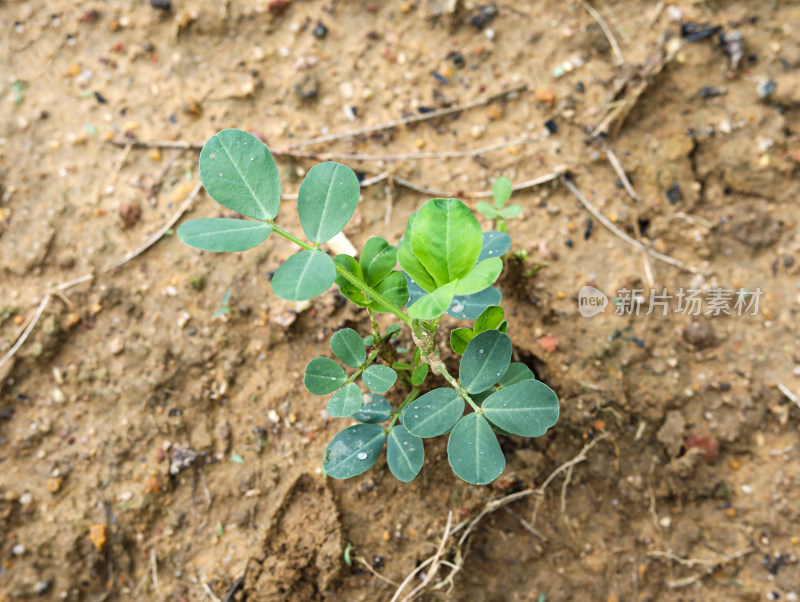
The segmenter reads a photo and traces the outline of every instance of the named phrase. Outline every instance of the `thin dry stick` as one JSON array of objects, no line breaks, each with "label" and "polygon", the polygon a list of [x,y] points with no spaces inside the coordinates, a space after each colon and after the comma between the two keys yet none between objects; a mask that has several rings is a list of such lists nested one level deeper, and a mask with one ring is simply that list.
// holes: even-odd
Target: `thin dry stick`
[{"label": "thin dry stick", "polygon": [[360,136],[401,126],[442,117],[484,105],[489,103],[526,90],[528,85],[524,84],[508,90],[452,107],[399,119],[372,126],[322,136],[299,142],[289,147],[290,151],[312,145],[330,142]]},{"label": "thin dry stick", "polygon": [[595,19],[607,38],[614,52],[616,59],[616,64],[621,66],[625,62],[618,43],[613,33],[605,20],[599,12],[586,0],[581,0],[581,2],[589,13]]},{"label": "thin dry stick", "polygon": [[738,551],[730,555],[724,555],[721,559],[714,561],[708,561],[700,559],[684,559],[667,552],[654,551],[647,554],[648,557],[661,558],[665,558],[689,567],[698,565],[706,567],[703,571],[694,575],[682,579],[667,581],[666,584],[671,589],[676,589],[689,586],[712,574],[722,567],[732,562],[748,555],[754,551],[754,547],[749,547]]},{"label": "thin dry stick", "polygon": [[[433,558],[431,570],[427,572],[425,579],[404,598],[402,602],[409,602],[432,581],[439,567],[439,561],[444,550],[445,546],[450,534],[450,530],[452,523],[453,514],[450,510],[448,517],[443,536],[439,546]],[[392,600],[394,601],[400,593],[401,588],[398,588]]]},{"label": "thin dry stick", "polygon": [[222,602],[214,593],[206,582],[201,582],[202,588],[207,597],[214,602]]},{"label": "thin dry stick", "polygon": [[507,506],[503,508],[503,510],[518,521],[525,529],[538,538],[543,542],[547,542],[547,538],[537,530],[527,521],[521,517],[509,507]]},{"label": "thin dry stick", "polygon": [[51,298],[50,293],[46,293],[33,316],[29,320],[22,333],[11,348],[0,361],[0,368],[2,368],[17,352],[27,339],[35,327]]},{"label": "thin dry stick", "polygon": [[800,398],[789,389],[785,384],[778,382],[776,385],[780,392],[796,405],[800,408]]},{"label": "thin dry stick", "polygon": [[643,244],[631,237],[616,226],[594,207],[581,193],[568,177],[562,176],[562,180],[567,187],[584,207],[602,224],[625,242],[637,249],[643,251],[656,259],[685,271],[695,274],[704,274],[701,270],[652,249]]},{"label": "thin dry stick", "polygon": [[603,148],[607,156],[612,167],[620,179],[624,188],[628,194],[635,202],[639,202],[640,198],[633,187],[620,161],[616,155],[607,144],[603,143]]},{"label": "thin dry stick", "polygon": [[385,582],[395,587],[399,587],[399,584],[376,571],[366,559],[360,556],[358,556],[354,559],[359,562],[363,565],[375,576]]},{"label": "thin dry stick", "polygon": [[390,602],[396,602],[396,597],[412,580],[419,572],[429,565],[434,561],[434,556],[431,556],[416,567],[413,571],[409,573],[400,585],[394,595]]}]

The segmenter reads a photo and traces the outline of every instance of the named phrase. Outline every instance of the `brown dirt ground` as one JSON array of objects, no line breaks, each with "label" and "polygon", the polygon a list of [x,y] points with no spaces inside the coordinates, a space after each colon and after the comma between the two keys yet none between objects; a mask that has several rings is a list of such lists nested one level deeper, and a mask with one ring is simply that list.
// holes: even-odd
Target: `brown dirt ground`
[{"label": "brown dirt ground", "polygon": [[[664,33],[679,33],[673,8],[644,0],[595,2],[617,35],[627,64],[618,68],[601,31],[580,1],[500,2],[491,38],[468,23],[476,9],[467,2],[458,15],[433,16],[436,1],[384,2],[293,0],[282,15],[270,14],[267,1],[174,0],[172,13],[155,10],[148,1],[0,1],[3,28],[0,91],[0,354],[5,354],[49,287],[93,271],[98,277],[53,298],[29,340],[0,374],[0,598],[182,600],[221,599],[248,567],[236,600],[388,600],[396,589],[342,556],[347,543],[388,579],[398,582],[436,550],[449,510],[459,522],[509,491],[536,486],[601,431],[609,433],[576,468],[562,499],[562,477],[555,478],[535,519],[542,541],[504,510],[487,515],[461,551],[465,569],[427,600],[516,600],[796,600],[800,592],[800,410],[776,386],[798,392],[800,353],[797,340],[800,162],[800,6],[797,2],[675,1],[685,20],[741,30],[748,47],[735,72],[715,39],[685,44],[649,85],[610,142],[642,199],[636,204],[624,193],[600,146],[586,135],[602,119],[618,83],[653,56]],[[196,151],[121,149],[106,140],[204,140],[223,126],[256,130],[274,147],[478,98],[525,82],[528,92],[436,121],[311,148],[321,152],[408,153],[461,150],[532,135],[539,140],[469,158],[348,163],[371,176],[385,171],[444,191],[486,190],[499,174],[522,182],[565,164],[588,199],[627,233],[705,273],[694,275],[644,257],[597,223],[586,237],[588,214],[558,182],[514,195],[525,211],[510,226],[515,251],[527,251],[526,266],[510,265],[502,284],[518,358],[531,364],[561,396],[562,418],[546,437],[503,439],[509,468],[493,487],[472,487],[455,478],[446,462],[446,438],[428,440],[426,465],[413,485],[399,484],[383,462],[360,477],[341,483],[320,476],[321,452],[345,421],[325,418],[322,402],[302,388],[304,363],[327,350],[327,335],[345,325],[368,331],[368,321],[328,292],[287,327],[280,322],[292,308],[271,295],[267,275],[292,249],[274,236],[256,251],[227,256],[200,254],[167,235],[145,254],[107,274],[105,268],[146,241],[177,209],[197,181]],[[589,282],[606,291],[649,287],[648,269],[657,288],[761,288],[765,293],[756,317],[619,316],[577,317],[576,292]],[[358,247],[375,232],[396,241],[407,217],[427,197],[386,183],[368,188],[346,233]],[[311,161],[278,156],[285,192],[294,192]],[[709,464],[684,444],[693,433],[718,440],[719,456]],[[170,458],[187,445],[198,453],[194,465],[170,479]],[[201,193],[188,212],[194,217],[220,215],[220,206]],[[280,221],[285,228],[298,229],[292,201],[284,201]],[[531,522],[534,498],[509,505],[516,516]],[[233,311],[224,319],[211,319],[228,287]],[[574,56],[584,63],[557,79],[552,70]],[[773,96],[761,100],[756,88],[769,78],[778,84]],[[725,87],[726,95],[700,99],[702,86]],[[323,41],[311,35],[318,20],[330,29]],[[543,335],[559,337],[556,351],[543,350]],[[314,99],[300,100],[296,85],[318,91]],[[542,137],[548,118],[559,126],[556,134]],[[462,52],[464,67],[455,66],[449,52]],[[542,261],[548,264],[532,278],[523,275]],[[355,121],[348,120],[344,106],[357,106]],[[451,540],[445,558],[459,558]]]}]

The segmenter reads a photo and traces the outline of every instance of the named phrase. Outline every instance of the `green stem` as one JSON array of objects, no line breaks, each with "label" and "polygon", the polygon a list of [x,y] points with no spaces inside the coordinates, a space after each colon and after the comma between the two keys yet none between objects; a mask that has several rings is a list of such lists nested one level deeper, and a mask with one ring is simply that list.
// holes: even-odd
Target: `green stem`
[{"label": "green stem", "polygon": [[416,399],[420,394],[420,389],[415,387],[415,388],[411,390],[399,407],[391,412],[392,416],[392,419],[388,426],[386,430],[387,434],[391,431],[392,428],[399,418],[400,415],[405,407]]},{"label": "green stem", "polygon": [[[411,318],[404,313],[397,307],[382,296],[365,282],[339,265],[335,263],[337,273],[370,297],[370,299],[379,303],[404,322],[407,326],[411,327]],[[319,250],[313,246],[306,243],[290,233],[271,222],[274,232],[290,240],[301,247],[307,250]]]},{"label": "green stem", "polygon": [[365,361],[362,365],[356,372],[347,379],[347,382],[355,382],[355,379],[368,367],[374,362],[378,355],[379,350],[376,348]]}]

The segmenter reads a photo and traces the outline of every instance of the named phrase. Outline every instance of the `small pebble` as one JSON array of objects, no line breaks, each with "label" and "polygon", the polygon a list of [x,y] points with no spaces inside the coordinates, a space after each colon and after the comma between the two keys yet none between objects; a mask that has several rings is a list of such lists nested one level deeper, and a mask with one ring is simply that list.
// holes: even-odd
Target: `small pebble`
[{"label": "small pebble", "polygon": [[777,88],[777,84],[774,80],[770,79],[763,79],[758,82],[756,89],[758,96],[762,99],[766,99],[773,95]]},{"label": "small pebble", "polygon": [[12,551],[13,555],[18,556],[20,556],[24,554],[26,550],[25,546],[22,544],[17,544],[12,547]]},{"label": "small pebble", "polygon": [[551,119],[545,122],[545,128],[552,134],[553,134],[557,133],[558,129],[558,127],[555,121]]},{"label": "small pebble", "polygon": [[150,5],[154,8],[160,10],[166,11],[170,11],[172,7],[171,0],[150,0]]},{"label": "small pebble", "polygon": [[551,106],[555,104],[556,98],[555,93],[551,89],[547,88],[537,88],[535,91],[535,97],[537,101]]},{"label": "small pebble", "polygon": [[484,29],[496,16],[498,12],[496,7],[488,5],[478,7],[477,13],[470,19],[470,24],[477,29],[480,30]]},{"label": "small pebble", "polygon": [[124,340],[119,337],[116,337],[110,341],[109,346],[109,350],[112,355],[117,355],[121,354],[124,350],[125,346]]},{"label": "small pebble", "polygon": [[741,487],[741,490],[746,494],[751,494],[753,490],[752,491],[752,487],[747,484],[743,484]]},{"label": "small pebble", "polygon": [[328,32],[328,28],[321,22],[317,22],[317,23],[312,32],[315,37],[319,39],[323,39],[327,36]]}]

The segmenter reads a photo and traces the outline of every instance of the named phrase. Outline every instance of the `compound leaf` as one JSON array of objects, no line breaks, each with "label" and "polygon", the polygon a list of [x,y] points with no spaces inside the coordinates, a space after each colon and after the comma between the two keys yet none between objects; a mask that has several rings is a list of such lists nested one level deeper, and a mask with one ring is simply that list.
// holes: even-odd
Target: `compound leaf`
[{"label": "compound leaf", "polygon": [[324,455],[323,466],[327,474],[333,478],[344,479],[359,475],[369,469],[377,460],[383,448],[386,438],[383,427],[376,424],[357,424],[340,431],[329,444]]},{"label": "compound leaf", "polygon": [[265,240],[273,230],[272,225],[262,222],[225,218],[201,218],[188,221],[180,225],[177,231],[178,238],[187,245],[198,249],[217,252],[235,252],[248,250],[256,246]]},{"label": "compound leaf", "polygon": [[472,329],[462,327],[451,330],[450,339],[451,347],[456,354],[462,355],[466,349],[468,344],[475,335]]},{"label": "compound leaf", "polygon": [[312,393],[318,395],[324,395],[332,392],[338,389],[345,383],[347,378],[345,372],[334,360],[324,357],[318,357],[311,360],[306,367],[304,377],[304,383],[307,389]]},{"label": "compound leaf", "polygon": [[424,446],[421,439],[409,433],[403,425],[395,425],[388,436],[387,443],[387,462],[390,470],[397,479],[405,483],[412,481],[422,468],[424,461]]},{"label": "compound leaf", "polygon": [[326,242],[341,231],[355,212],[360,194],[360,185],[354,171],[347,166],[330,161],[315,165],[307,173],[299,189],[298,196],[298,213],[302,228],[307,238],[316,243]]},{"label": "compound leaf", "polygon": [[352,367],[357,367],[364,363],[366,359],[366,349],[363,341],[356,331],[349,328],[345,328],[340,330],[333,334],[330,341],[330,346],[332,351],[337,358],[345,364]]},{"label": "compound leaf", "polygon": [[490,425],[484,417],[473,412],[463,417],[454,427],[449,437],[447,449],[449,462],[456,475],[468,483],[482,485],[490,483],[504,472],[506,463],[502,450]]},{"label": "compound leaf", "polygon": [[477,318],[488,305],[497,305],[501,302],[502,296],[499,290],[495,287],[490,287],[473,295],[455,296],[446,313],[450,316],[457,319],[473,320]]},{"label": "compound leaf", "polygon": [[382,238],[378,237],[372,237],[365,244],[362,250],[359,262],[361,268],[368,286],[373,287],[386,278],[393,270],[397,262],[397,248],[390,244]]},{"label": "compound leaf", "polygon": [[479,393],[488,389],[497,382],[506,371],[511,360],[512,346],[510,339],[507,335],[496,330],[489,330],[475,336],[469,343],[461,359],[459,374],[461,384],[470,393]]},{"label": "compound leaf", "polygon": [[286,300],[295,301],[307,300],[324,292],[335,282],[336,270],[334,262],[326,253],[316,250],[303,250],[292,256],[283,263],[274,274],[272,281],[272,289],[277,296]]},{"label": "compound leaf", "polygon": [[[409,290],[406,277],[401,271],[394,271],[387,276],[374,287],[376,291],[388,301],[397,307],[404,307],[408,301],[409,297]],[[376,301],[372,301],[369,306],[374,311],[381,313],[385,313],[391,311],[384,305]]]},{"label": "compound leaf", "polygon": [[203,184],[210,196],[223,205],[241,214],[255,219],[266,220],[275,218],[279,210],[281,192],[278,170],[273,157],[265,145],[253,135],[238,129],[227,129],[217,133],[208,140],[201,151],[199,162],[199,170]]},{"label": "compound leaf", "polygon": [[453,299],[457,281],[453,281],[420,298],[410,306],[408,312],[411,317],[417,319],[434,319],[446,312]]},{"label": "compound leaf", "polygon": [[363,404],[359,410],[353,415],[353,418],[363,423],[378,423],[386,421],[391,417],[392,407],[390,403],[381,395],[374,393],[365,393],[363,396]]},{"label": "compound leaf", "polygon": [[498,177],[493,184],[492,195],[496,205],[498,208],[503,207],[511,196],[513,189],[511,180],[506,177]]},{"label": "compound leaf", "polygon": [[474,333],[478,334],[485,331],[493,329],[497,329],[504,320],[504,311],[502,307],[498,306],[488,306],[476,320],[473,329]]},{"label": "compound leaf", "polygon": [[462,416],[464,412],[464,401],[454,389],[448,387],[435,389],[421,396],[406,407],[403,414],[403,423],[412,434],[421,437],[434,437],[449,432]]},{"label": "compound leaf", "polygon": [[344,417],[351,416],[357,412],[362,406],[362,395],[358,386],[354,383],[349,383],[336,391],[327,404],[327,412],[330,417]]},{"label": "compound leaf", "polygon": [[527,379],[503,388],[493,394],[483,402],[482,408],[487,419],[502,429],[514,434],[527,437],[538,437],[542,435],[557,422],[559,415],[559,405],[557,396],[549,387],[540,381]]},{"label": "compound leaf", "polygon": [[[482,233],[479,223],[470,209],[458,199],[432,199],[427,201],[418,212],[410,234],[410,241],[414,256],[420,261],[436,282],[438,286],[442,286],[466,276],[473,267],[479,257],[482,240]],[[412,274],[415,280],[421,284],[417,278]]]},{"label": "compound leaf", "polygon": [[526,365],[520,362],[512,362],[505,373],[500,379],[499,384],[503,387],[507,387],[522,381],[525,380],[535,380],[536,378],[532,370]]},{"label": "compound leaf", "polygon": [[494,257],[482,261],[473,267],[471,271],[457,282],[455,293],[459,295],[467,295],[479,292],[487,288],[492,285],[500,274],[503,268],[503,260],[499,257]]},{"label": "compound leaf", "polygon": [[374,364],[365,369],[362,375],[362,379],[365,385],[373,392],[382,394],[389,390],[393,386],[397,379],[397,373],[390,367],[378,364]]},{"label": "compound leaf", "polygon": [[511,245],[511,238],[507,233],[499,231],[488,231],[483,233],[481,253],[478,259],[478,261],[494,257],[500,257],[510,249]]}]

